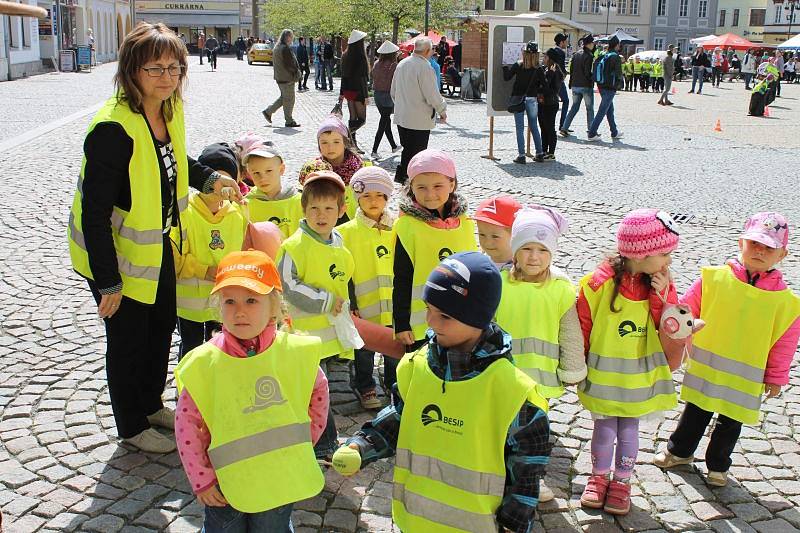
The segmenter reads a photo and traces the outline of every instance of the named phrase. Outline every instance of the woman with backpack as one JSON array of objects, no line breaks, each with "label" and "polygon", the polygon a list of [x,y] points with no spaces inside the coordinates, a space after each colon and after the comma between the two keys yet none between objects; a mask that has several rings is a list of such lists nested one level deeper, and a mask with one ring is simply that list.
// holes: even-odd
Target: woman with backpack
[{"label": "woman with backpack", "polygon": [[533,136],[536,153],[534,160],[538,162],[544,161],[544,152],[542,146],[542,140],[537,123],[539,108],[537,83],[541,83],[544,79],[540,70],[540,63],[538,45],[535,41],[529,41],[523,52],[522,59],[510,66],[503,66],[503,74],[505,82],[514,79],[508,110],[514,114],[518,154],[514,162],[520,164],[526,164],[526,142],[525,117],[527,113],[529,127]]}]

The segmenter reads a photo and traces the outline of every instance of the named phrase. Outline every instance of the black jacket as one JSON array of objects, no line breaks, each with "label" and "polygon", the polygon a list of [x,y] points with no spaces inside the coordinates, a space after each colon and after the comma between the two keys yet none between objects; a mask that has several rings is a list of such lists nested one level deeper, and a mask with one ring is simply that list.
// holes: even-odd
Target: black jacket
[{"label": "black jacket", "polygon": [[556,61],[557,65],[560,67],[562,74],[567,73],[566,64],[566,54],[565,50],[555,45],[554,49],[558,56],[558,58]]},{"label": "black jacket", "polygon": [[570,66],[570,73],[569,88],[575,87],[592,88],[593,84],[592,68],[594,60],[593,52],[585,47],[582,50],[574,54]]},{"label": "black jacket", "polygon": [[604,83],[597,83],[598,87],[608,90],[614,90],[616,91],[624,88],[624,78],[622,72],[622,64],[620,56],[617,52],[610,52],[603,56],[597,57],[597,61],[601,61],[606,56],[604,67]]},{"label": "black jacket", "polygon": [[534,73],[538,70],[535,68],[525,69],[519,61],[510,66],[503,66],[503,75],[505,82],[515,78],[512,90],[512,96],[519,96],[524,95],[532,97],[536,97],[538,93],[538,89],[536,85],[533,81]]},{"label": "black jacket", "polygon": [[534,84],[537,88],[540,106],[559,106],[560,103],[559,94],[563,81],[563,76],[562,71],[558,68],[552,70],[544,66],[540,66],[534,74]]},{"label": "black jacket", "polygon": [[303,44],[299,44],[296,50],[296,54],[297,60],[300,65],[307,65],[309,61],[308,48]]},{"label": "black jacket", "polygon": [[691,61],[692,66],[705,67],[710,67],[711,65],[710,61],[707,54],[704,52],[700,54],[693,54]]}]

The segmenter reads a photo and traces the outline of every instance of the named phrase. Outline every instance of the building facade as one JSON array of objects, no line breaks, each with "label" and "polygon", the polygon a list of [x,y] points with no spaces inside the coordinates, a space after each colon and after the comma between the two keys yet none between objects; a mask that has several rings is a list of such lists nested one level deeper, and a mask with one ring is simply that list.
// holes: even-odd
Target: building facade
[{"label": "building facade", "polygon": [[718,4],[716,28],[716,34],[720,35],[728,33],[739,35],[755,43],[762,43],[767,9],[767,0],[718,0]]},{"label": "building facade", "polygon": [[549,12],[569,18],[569,14],[574,0],[483,0],[483,7],[481,12],[486,15],[511,16],[528,12]]},{"label": "building facade", "polygon": [[221,45],[223,41],[231,43],[236,40],[242,31],[241,22],[241,16],[242,8],[239,0],[224,0],[179,2],[159,0],[135,0],[135,15],[136,21],[161,22],[177,33],[184,35],[190,50],[196,50],[198,35],[202,32],[207,38],[213,35]]},{"label": "building facade", "polygon": [[718,0],[653,0],[653,7],[651,21],[651,38],[648,42],[648,49],[664,50],[669,43],[675,45],[683,54],[695,49],[690,40],[715,33],[718,10]]},{"label": "building facade", "polygon": [[[44,70],[40,57],[38,33],[39,34],[38,19],[31,17],[0,15],[0,21],[2,25],[0,32],[2,39],[0,43],[0,78],[4,81],[10,78],[17,78],[38,73]],[[37,5],[35,0],[22,0],[24,4]]]},{"label": "building facade", "polygon": [[650,35],[650,25],[652,6],[652,0],[577,0],[573,3],[572,20],[593,27],[593,33],[606,35],[621,30],[632,36],[643,40],[644,44],[633,47],[638,50],[644,50],[647,45]]},{"label": "building facade", "polygon": [[800,33],[800,0],[784,0],[778,1],[772,0],[766,7],[763,42],[766,44],[779,44]]}]

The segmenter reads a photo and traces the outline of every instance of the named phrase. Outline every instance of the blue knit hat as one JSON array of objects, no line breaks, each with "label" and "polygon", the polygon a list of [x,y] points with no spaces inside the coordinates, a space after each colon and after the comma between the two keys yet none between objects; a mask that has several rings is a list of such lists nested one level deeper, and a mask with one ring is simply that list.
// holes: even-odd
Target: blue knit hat
[{"label": "blue knit hat", "polygon": [[423,289],[423,300],[459,321],[475,328],[484,329],[489,325],[495,314],[501,298],[502,282],[498,269],[489,257],[479,252],[462,252],[447,257],[431,272]]}]

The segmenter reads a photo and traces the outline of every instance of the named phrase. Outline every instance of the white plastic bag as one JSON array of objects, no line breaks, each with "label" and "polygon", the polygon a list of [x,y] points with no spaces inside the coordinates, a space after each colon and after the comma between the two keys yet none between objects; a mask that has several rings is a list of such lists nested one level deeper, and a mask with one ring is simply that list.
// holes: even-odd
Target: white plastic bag
[{"label": "white plastic bag", "polygon": [[334,326],[338,339],[345,350],[356,349],[360,349],[364,347],[364,343],[357,330],[350,314],[349,302],[344,301],[341,312],[336,315],[329,314],[329,319]]}]

